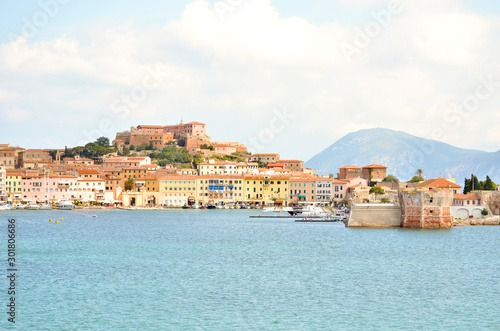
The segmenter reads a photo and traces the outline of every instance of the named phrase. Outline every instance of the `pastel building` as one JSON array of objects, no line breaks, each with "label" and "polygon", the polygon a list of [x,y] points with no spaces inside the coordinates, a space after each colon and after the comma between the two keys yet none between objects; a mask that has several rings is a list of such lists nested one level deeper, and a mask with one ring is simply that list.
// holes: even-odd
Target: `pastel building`
[{"label": "pastel building", "polygon": [[106,187],[104,179],[92,178],[84,178],[86,179],[79,178],[77,181],[77,199],[84,202],[91,202],[95,201],[100,202],[104,202],[105,200]]},{"label": "pastel building", "polygon": [[0,164],[0,202],[4,202],[7,201],[6,182],[6,170],[5,166],[1,166]]},{"label": "pastel building", "polygon": [[288,205],[290,196],[289,188],[290,182],[290,175],[264,175],[260,174],[258,175],[244,175],[244,201],[254,204],[263,205]]},{"label": "pastel building", "polygon": [[232,174],[234,175],[206,175],[198,177],[197,186],[197,194],[196,199],[199,204],[205,206],[210,204],[217,205],[232,205],[242,203],[244,199],[244,176],[242,175]]},{"label": "pastel building", "polygon": [[16,201],[20,201],[22,198],[22,179],[21,172],[19,171],[11,170],[7,170],[6,173],[6,188],[7,200],[12,202]]},{"label": "pastel building", "polygon": [[290,180],[290,195],[291,203],[296,204],[300,202],[311,202],[315,201],[316,183],[316,179],[313,177],[292,177]]},{"label": "pastel building", "polygon": [[47,201],[56,202],[63,199],[70,200],[76,199],[78,194],[77,176],[69,175],[58,176],[56,175],[41,176],[37,174],[27,174],[22,176],[22,201]]},{"label": "pastel building", "polygon": [[333,199],[333,178],[329,178],[321,177],[315,180],[315,201],[324,204],[329,204]]}]

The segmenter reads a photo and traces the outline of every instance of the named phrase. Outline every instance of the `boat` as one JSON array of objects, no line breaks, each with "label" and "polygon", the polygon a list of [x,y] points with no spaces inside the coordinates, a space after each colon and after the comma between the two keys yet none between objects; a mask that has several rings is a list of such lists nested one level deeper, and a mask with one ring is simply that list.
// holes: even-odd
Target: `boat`
[{"label": "boat", "polygon": [[29,203],[25,208],[25,209],[30,210],[39,210],[40,208],[40,206],[38,204],[34,203]]},{"label": "boat", "polygon": [[197,204],[195,204],[191,207],[194,209],[198,209],[201,207]]},{"label": "boat", "polygon": [[326,211],[321,207],[319,207],[313,204],[314,205],[309,205],[304,207],[301,209],[295,209],[291,211],[287,211],[291,216],[304,217],[330,217],[331,213]]},{"label": "boat", "polygon": [[0,205],[0,210],[9,210],[12,208],[10,206],[6,205]]},{"label": "boat", "polygon": [[25,205],[21,204],[23,203],[19,203],[17,204],[12,206],[11,209],[25,209]]},{"label": "boat", "polygon": [[60,200],[56,206],[57,209],[62,210],[71,210],[75,207],[74,206],[73,202],[66,200]]},{"label": "boat", "polygon": [[186,204],[182,206],[182,209],[190,209],[191,207]]},{"label": "boat", "polygon": [[48,204],[43,204],[40,206],[40,210],[52,210],[52,205]]}]

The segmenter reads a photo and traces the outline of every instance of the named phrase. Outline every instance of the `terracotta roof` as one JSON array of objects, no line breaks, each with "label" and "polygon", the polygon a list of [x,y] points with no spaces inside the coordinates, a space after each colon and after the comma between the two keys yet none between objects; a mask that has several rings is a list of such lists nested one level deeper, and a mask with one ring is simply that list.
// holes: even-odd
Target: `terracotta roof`
[{"label": "terracotta roof", "polygon": [[364,166],[363,169],[368,168],[382,168],[386,169],[388,167],[377,164],[370,164],[372,165]]},{"label": "terracotta roof", "polygon": [[443,178],[438,178],[436,179],[430,179],[423,182],[417,184],[417,187],[421,187],[444,188],[461,188],[461,186],[447,180]]},{"label": "terracotta roof", "polygon": [[78,170],[77,172],[80,174],[101,174],[96,170]]},{"label": "terracotta roof", "polygon": [[476,193],[470,193],[465,195],[463,194],[456,194],[454,195],[454,199],[459,200],[480,200],[480,198],[478,194]]},{"label": "terracotta roof", "polygon": [[298,160],[280,160],[280,163],[299,163],[304,161]]},{"label": "terracotta roof", "polygon": [[352,165],[349,165],[341,167],[338,169],[361,169],[360,167]]},{"label": "terracotta roof", "polygon": [[206,125],[206,124],[198,122],[190,122],[185,125]]}]

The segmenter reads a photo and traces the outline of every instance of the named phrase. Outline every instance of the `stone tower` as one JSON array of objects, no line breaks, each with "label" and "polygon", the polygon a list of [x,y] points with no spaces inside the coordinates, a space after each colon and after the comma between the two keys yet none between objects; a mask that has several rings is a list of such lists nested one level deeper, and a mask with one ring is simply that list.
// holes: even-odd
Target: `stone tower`
[{"label": "stone tower", "polygon": [[410,188],[399,191],[399,197],[401,208],[401,226],[407,228],[452,228],[454,219],[451,213],[451,206],[453,202],[453,193],[451,189],[428,188]]}]

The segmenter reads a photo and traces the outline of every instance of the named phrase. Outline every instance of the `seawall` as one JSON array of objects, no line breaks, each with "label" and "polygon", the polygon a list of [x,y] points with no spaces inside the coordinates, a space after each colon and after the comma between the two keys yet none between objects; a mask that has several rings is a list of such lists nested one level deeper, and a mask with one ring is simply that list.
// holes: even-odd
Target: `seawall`
[{"label": "seawall", "polygon": [[353,204],[351,207],[351,211],[349,219],[346,225],[348,227],[372,227],[374,228],[401,227],[401,208],[399,205],[389,204]]}]

